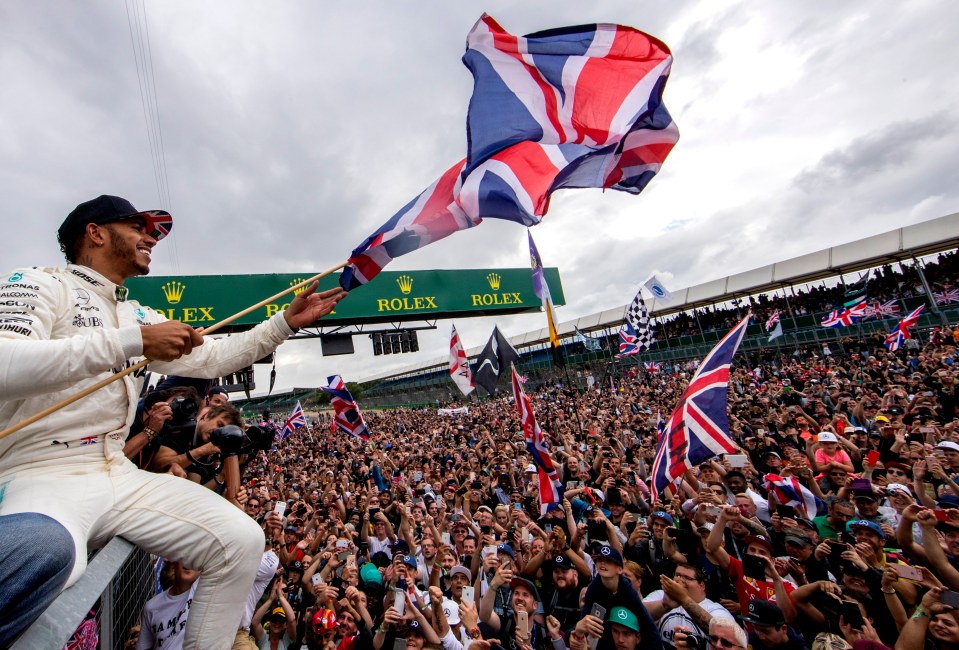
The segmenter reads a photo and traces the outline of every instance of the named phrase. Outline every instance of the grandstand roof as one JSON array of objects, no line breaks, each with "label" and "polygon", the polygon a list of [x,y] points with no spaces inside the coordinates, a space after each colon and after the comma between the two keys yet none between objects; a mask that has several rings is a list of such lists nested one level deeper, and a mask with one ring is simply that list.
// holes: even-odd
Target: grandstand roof
[{"label": "grandstand roof", "polygon": [[[673,292],[670,305],[659,305],[655,299],[647,303],[653,316],[664,316],[790,286],[795,286],[904,260],[959,248],[959,212],[785,260],[751,270],[723,277]],[[575,328],[586,331],[612,326],[619,327],[627,304],[557,324],[560,336],[572,335]],[[369,377],[363,381],[390,378],[448,365],[448,357],[442,357],[429,362]],[[547,328],[542,328],[511,337],[510,341],[518,348],[541,344],[548,340]],[[473,357],[481,353],[482,345],[467,350],[467,355]]]}]

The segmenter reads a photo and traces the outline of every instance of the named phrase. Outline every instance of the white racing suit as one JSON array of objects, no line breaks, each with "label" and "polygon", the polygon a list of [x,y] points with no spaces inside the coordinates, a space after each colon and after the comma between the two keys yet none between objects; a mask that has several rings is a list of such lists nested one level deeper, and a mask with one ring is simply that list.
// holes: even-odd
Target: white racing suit
[{"label": "white racing suit", "polygon": [[[118,534],[149,552],[202,571],[185,636],[184,649],[214,650],[231,646],[264,550],[264,534],[253,520],[214,492],[181,478],[138,470],[122,453],[143,380],[140,376],[126,376],[0,441],[0,515],[27,512],[45,513],[65,526],[76,544],[76,563],[67,585],[73,584],[86,569],[87,548],[101,546]],[[140,360],[143,350],[140,326],[163,322],[165,316],[126,299],[126,291],[87,267],[70,265],[63,269],[21,269],[0,277],[0,428],[11,426]],[[174,362],[151,362],[150,371],[197,377],[218,377],[246,366],[268,354],[293,333],[281,313],[244,333],[206,341],[191,353]]]}]

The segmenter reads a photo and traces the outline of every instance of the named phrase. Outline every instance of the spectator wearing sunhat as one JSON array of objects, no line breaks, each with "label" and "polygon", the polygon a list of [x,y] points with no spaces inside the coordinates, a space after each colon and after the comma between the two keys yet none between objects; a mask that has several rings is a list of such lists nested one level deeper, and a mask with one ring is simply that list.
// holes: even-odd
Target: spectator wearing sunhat
[{"label": "spectator wearing sunhat", "polygon": [[800,635],[787,625],[781,609],[774,604],[763,600],[754,599],[750,601],[746,614],[743,618],[749,629],[749,650],[806,650],[808,647]]},{"label": "spectator wearing sunhat", "polygon": [[[596,570],[596,576],[587,588],[580,620],[572,635],[589,634],[591,625],[595,629],[596,618],[590,615],[594,604],[601,605],[607,613],[618,607],[623,607],[634,613],[638,620],[644,648],[654,649],[663,647],[661,636],[639,595],[623,575],[623,557],[613,546],[601,546],[594,555],[593,559]],[[597,650],[613,650],[614,646],[610,626],[604,626]]]}]

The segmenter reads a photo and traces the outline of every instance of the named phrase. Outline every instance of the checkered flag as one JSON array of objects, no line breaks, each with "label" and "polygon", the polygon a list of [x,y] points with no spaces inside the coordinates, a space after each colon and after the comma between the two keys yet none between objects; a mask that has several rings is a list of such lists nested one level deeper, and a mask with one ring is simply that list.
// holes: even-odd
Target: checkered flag
[{"label": "checkered flag", "polygon": [[637,338],[636,343],[640,351],[646,350],[651,346],[655,339],[649,326],[649,315],[640,290],[632,302],[627,309],[625,318],[635,331]]}]

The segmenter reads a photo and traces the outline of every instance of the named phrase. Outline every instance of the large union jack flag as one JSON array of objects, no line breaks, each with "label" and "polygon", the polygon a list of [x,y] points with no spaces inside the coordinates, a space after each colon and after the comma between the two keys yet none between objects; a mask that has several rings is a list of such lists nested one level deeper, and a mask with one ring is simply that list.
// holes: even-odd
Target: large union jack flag
[{"label": "large union jack flag", "polygon": [[654,492],[661,495],[668,486],[676,483],[686,471],[703,462],[720,454],[736,452],[737,447],[728,436],[727,391],[731,363],[747,329],[750,317],[749,314],[716,345],[699,366],[667,422],[658,444],[652,471]]},{"label": "large union jack flag", "polygon": [[334,416],[331,422],[331,428],[332,432],[339,430],[347,434],[366,441],[370,440],[371,435],[355,401],[339,375],[328,376],[328,386],[320,388],[331,395],[331,403],[334,409]]},{"label": "large union jack flag", "polygon": [[355,249],[339,281],[348,290],[368,282],[394,258],[461,230],[478,225],[485,218],[501,218],[527,225],[537,224],[546,212],[552,192],[564,188],[609,188],[637,194],[646,187],[678,140],[678,129],[661,101],[673,58],[666,44],[633,28],[616,25],[598,24],[551,30],[523,37],[512,36],[487,15],[482,16],[470,32],[463,61],[475,77],[467,120],[467,155]]},{"label": "large union jack flag", "polygon": [[307,423],[299,400],[291,414],[286,420],[281,433],[281,440],[284,440],[298,428],[305,427]]},{"label": "large union jack flag", "polygon": [[780,312],[776,308],[767,320],[766,323],[765,328],[767,332],[771,331],[780,321]]},{"label": "large union jack flag", "polygon": [[527,449],[537,469],[541,507],[541,512],[545,514],[547,506],[552,503],[558,503],[562,501],[564,491],[556,469],[551,458],[548,444],[536,420],[530,400],[523,389],[524,380],[512,366],[512,384],[514,397],[523,431]]},{"label": "large union jack flag", "polygon": [[905,341],[911,338],[911,328],[915,326],[924,307],[922,305],[914,310],[900,321],[895,329],[886,336],[884,344],[890,351],[895,351],[899,350]]},{"label": "large union jack flag", "polygon": [[826,315],[821,322],[821,327],[833,328],[846,327],[856,323],[865,317],[866,307],[866,303],[861,303],[852,307],[833,311]]}]

